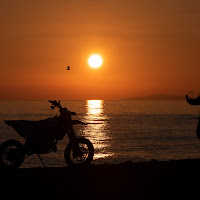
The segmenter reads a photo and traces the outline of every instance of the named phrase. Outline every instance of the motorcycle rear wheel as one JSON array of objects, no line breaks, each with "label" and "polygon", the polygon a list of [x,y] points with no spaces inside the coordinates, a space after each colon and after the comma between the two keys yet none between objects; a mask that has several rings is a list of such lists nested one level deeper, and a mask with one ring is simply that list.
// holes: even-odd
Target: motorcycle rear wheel
[{"label": "motorcycle rear wheel", "polygon": [[94,154],[94,148],[92,144],[88,139],[84,138],[77,138],[76,141],[76,147],[78,147],[78,151],[72,144],[73,143],[69,143],[66,148],[64,153],[64,157],[66,162],[69,166],[81,166],[86,165],[92,162]]},{"label": "motorcycle rear wheel", "polygon": [[20,167],[24,160],[25,156],[25,154],[23,148],[23,144],[16,140],[8,140],[4,142],[0,145],[0,168],[7,169],[16,169]]}]

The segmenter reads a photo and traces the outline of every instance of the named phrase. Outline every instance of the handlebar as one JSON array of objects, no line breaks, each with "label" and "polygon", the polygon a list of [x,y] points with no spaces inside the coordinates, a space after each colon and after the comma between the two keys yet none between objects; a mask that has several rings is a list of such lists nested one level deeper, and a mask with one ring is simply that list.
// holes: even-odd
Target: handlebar
[{"label": "handlebar", "polygon": [[[48,101],[52,104],[51,108],[54,109],[55,109],[55,107],[59,108],[61,112],[62,108],[62,105],[61,107],[60,101],[54,101],[56,100],[52,101],[50,100]],[[68,111],[72,114],[70,115],[76,115],[76,112],[74,112]]]},{"label": "handlebar", "polygon": [[53,110],[56,106],[57,107],[60,109],[62,108],[60,102],[61,101],[53,101],[49,100],[49,101],[52,105],[51,107]]}]

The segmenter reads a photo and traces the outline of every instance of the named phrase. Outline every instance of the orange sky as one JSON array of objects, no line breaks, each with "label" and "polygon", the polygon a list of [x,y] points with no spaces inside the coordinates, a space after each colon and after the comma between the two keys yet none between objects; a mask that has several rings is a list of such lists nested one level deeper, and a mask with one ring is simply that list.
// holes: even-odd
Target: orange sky
[{"label": "orange sky", "polygon": [[[190,90],[200,92],[199,82],[200,68],[200,1],[196,0],[108,0],[44,0],[24,1],[18,0],[0,0],[0,9],[0,100],[17,99],[105,99],[120,99],[128,97],[143,96],[155,94],[185,95]],[[101,55],[104,63],[99,69],[92,69],[87,62],[89,56],[95,53]],[[70,71],[65,70],[68,65],[72,66]]]}]

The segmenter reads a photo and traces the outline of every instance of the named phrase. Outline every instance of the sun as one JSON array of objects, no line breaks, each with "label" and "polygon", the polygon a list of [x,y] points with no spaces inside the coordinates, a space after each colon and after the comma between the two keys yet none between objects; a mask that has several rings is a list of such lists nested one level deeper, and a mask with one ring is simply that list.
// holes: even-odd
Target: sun
[{"label": "sun", "polygon": [[88,60],[89,65],[93,68],[97,68],[101,66],[103,62],[102,58],[100,58],[102,57],[96,54],[95,55],[91,55]]}]

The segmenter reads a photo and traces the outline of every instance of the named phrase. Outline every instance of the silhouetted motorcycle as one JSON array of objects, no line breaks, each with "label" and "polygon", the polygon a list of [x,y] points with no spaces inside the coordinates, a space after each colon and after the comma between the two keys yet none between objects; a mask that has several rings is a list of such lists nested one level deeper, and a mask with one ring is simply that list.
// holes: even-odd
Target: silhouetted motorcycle
[{"label": "silhouetted motorcycle", "polygon": [[45,168],[45,166],[39,154],[46,154],[52,151],[57,152],[57,144],[58,140],[62,140],[67,132],[69,139],[69,143],[66,147],[64,153],[64,157],[66,162],[69,166],[80,165],[84,165],[88,164],[93,160],[94,152],[94,148],[92,144],[88,139],[81,137],[76,137],[73,127],[73,125],[78,124],[86,124],[78,120],[72,120],[70,115],[76,115],[76,113],[70,111],[66,108],[62,108],[60,101],[48,101],[52,104],[51,108],[53,109],[57,107],[59,110],[60,115],[50,118],[43,120],[38,121],[16,120],[12,120],[4,121],[6,124],[14,128],[20,136],[25,138],[26,140],[24,144],[16,140],[8,140],[4,142],[0,145],[0,168],[10,168],[14,169],[20,167],[23,162],[25,158],[33,154],[37,154],[39,157]]}]

